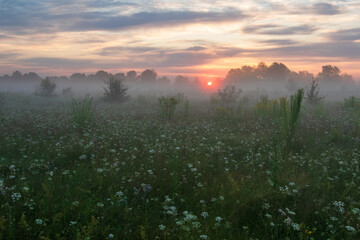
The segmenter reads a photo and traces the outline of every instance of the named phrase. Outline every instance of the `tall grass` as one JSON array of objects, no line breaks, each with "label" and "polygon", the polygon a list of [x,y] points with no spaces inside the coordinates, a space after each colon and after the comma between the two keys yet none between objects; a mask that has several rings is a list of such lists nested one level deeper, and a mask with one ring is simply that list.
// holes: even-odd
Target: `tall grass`
[{"label": "tall grass", "polygon": [[282,98],[281,97],[280,104],[282,111],[283,126],[283,130],[285,142],[285,149],[284,153],[287,154],[291,150],[292,144],[297,126],[298,126],[301,107],[302,102],[304,94],[304,90],[303,89],[299,89],[296,94],[295,94],[290,97],[290,108],[288,111],[286,104],[286,99]]},{"label": "tall grass", "polygon": [[87,126],[92,122],[93,118],[93,98],[91,98],[87,97],[82,100],[80,100],[72,99],[72,110],[74,123],[76,127],[83,128]]}]

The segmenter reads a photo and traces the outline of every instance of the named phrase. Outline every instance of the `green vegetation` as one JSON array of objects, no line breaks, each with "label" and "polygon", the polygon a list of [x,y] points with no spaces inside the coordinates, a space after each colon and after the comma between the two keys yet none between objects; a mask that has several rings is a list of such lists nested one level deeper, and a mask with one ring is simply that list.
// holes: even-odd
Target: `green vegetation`
[{"label": "green vegetation", "polygon": [[[360,112],[346,110],[343,104],[324,103],[321,115],[314,113],[313,108],[302,107],[303,90],[299,90],[294,96],[275,101],[265,98],[259,103],[237,100],[246,111],[232,121],[221,121],[212,111],[213,107],[209,102],[191,101],[191,114],[187,114],[186,121],[181,116],[186,113],[189,102],[185,102],[183,112],[179,104],[185,97],[180,94],[161,98],[149,97],[126,102],[120,106],[97,100],[96,112],[92,111],[95,99],[73,100],[71,105],[68,98],[52,98],[45,102],[39,97],[9,94],[0,125],[0,229],[0,239],[305,239],[359,239],[360,235],[360,160],[359,135],[354,134],[358,126],[353,123]],[[268,106],[259,115],[259,106]],[[74,131],[74,124],[81,127],[82,131]]]},{"label": "green vegetation", "polygon": [[[173,119],[175,114],[176,108],[179,103],[184,101],[184,95],[180,93],[178,93],[178,94],[166,96],[162,96],[158,98],[159,114],[160,118],[164,120],[168,120],[169,121]],[[184,103],[185,111],[189,111],[189,103]],[[186,115],[189,112],[185,112]]]},{"label": "green vegetation", "polygon": [[80,100],[72,99],[72,108],[73,118],[75,126],[82,129],[90,124],[93,119],[93,98],[86,97],[82,100]]},{"label": "green vegetation", "polygon": [[49,77],[44,78],[46,79],[41,80],[41,82],[39,88],[35,93],[35,95],[41,96],[44,97],[49,97],[54,96],[54,91],[56,87],[56,85],[55,83],[51,81]]},{"label": "green vegetation", "polygon": [[105,100],[109,101],[118,102],[122,103],[128,100],[129,100],[129,96],[127,95],[128,87],[120,80],[113,77],[111,77],[106,81],[105,82],[106,86],[104,89]]}]

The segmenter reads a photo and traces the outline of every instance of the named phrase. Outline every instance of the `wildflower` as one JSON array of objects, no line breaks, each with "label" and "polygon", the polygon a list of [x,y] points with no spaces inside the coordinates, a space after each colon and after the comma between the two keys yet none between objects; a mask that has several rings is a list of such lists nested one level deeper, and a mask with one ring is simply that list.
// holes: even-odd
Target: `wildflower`
[{"label": "wildflower", "polygon": [[162,224],[161,225],[160,223],[159,228],[161,231],[165,230],[166,227]]},{"label": "wildflower", "polygon": [[299,224],[295,223],[293,223],[292,226],[294,230],[300,231],[300,227]]},{"label": "wildflower", "polygon": [[204,218],[208,217],[208,213],[207,212],[203,212],[202,211],[201,216]]},{"label": "wildflower", "polygon": [[78,224],[77,223],[77,221],[70,221],[70,225],[69,223],[70,226]]},{"label": "wildflower", "polygon": [[36,224],[41,225],[43,224],[43,220],[41,219],[36,219],[35,222]]},{"label": "wildflower", "polygon": [[208,240],[207,239],[209,238],[205,235],[200,235],[200,239]]},{"label": "wildflower", "polygon": [[97,172],[100,173],[102,173],[104,170],[101,168],[97,168]]},{"label": "wildflower", "polygon": [[104,204],[99,202],[97,205],[99,207],[104,207]]},{"label": "wildflower", "polygon": [[13,201],[14,202],[18,200],[22,197],[20,193],[13,193],[11,196],[11,197]]},{"label": "wildflower", "polygon": [[108,236],[109,239],[113,239],[114,238],[114,234],[110,233]]},{"label": "wildflower", "polygon": [[87,158],[87,155],[83,154],[84,155],[79,156],[79,160],[83,160]]},{"label": "wildflower", "polygon": [[117,191],[115,195],[118,197],[122,197],[124,195],[122,191],[118,191],[118,193]]},{"label": "wildflower", "polygon": [[219,216],[218,215],[215,219],[216,222],[221,222],[222,220],[223,219]]},{"label": "wildflower", "polygon": [[353,232],[357,231],[354,229],[356,228],[354,228],[351,226],[347,226],[345,227],[348,231]]}]

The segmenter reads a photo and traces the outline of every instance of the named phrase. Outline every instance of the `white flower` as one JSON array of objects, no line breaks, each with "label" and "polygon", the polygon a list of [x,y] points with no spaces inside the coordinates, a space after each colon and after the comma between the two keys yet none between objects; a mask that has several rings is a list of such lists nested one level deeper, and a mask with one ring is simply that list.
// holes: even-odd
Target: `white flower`
[{"label": "white flower", "polygon": [[204,218],[208,217],[208,213],[207,212],[203,212],[202,211],[201,216]]},{"label": "white flower", "polygon": [[114,238],[114,234],[111,234],[111,232],[108,236],[109,239],[113,239]]},{"label": "white flower", "polygon": [[200,235],[200,239],[208,240],[207,239],[209,238],[205,235]]},{"label": "white flower", "polygon": [[99,207],[104,207],[104,204],[99,202],[97,205]]},{"label": "white flower", "polygon": [[160,223],[159,228],[161,231],[165,230],[166,227],[162,224],[161,225]]},{"label": "white flower", "polygon": [[218,215],[215,219],[216,222],[221,222],[222,220],[223,219],[219,216]]},{"label": "white flower", "polygon": [[43,224],[43,220],[39,219],[36,219],[35,222],[36,224],[41,225]]},{"label": "white flower", "polygon": [[355,228],[354,228],[351,226],[347,226],[345,227],[348,231],[355,232],[356,231]]}]

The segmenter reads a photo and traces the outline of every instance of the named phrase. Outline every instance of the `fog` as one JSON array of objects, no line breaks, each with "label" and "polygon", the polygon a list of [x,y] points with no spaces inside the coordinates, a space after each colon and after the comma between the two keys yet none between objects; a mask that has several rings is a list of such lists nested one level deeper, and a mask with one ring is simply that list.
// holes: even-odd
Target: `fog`
[{"label": "fog", "polygon": [[[52,82],[56,84],[54,95],[59,96],[71,93],[71,97],[81,96],[88,94],[95,96],[103,96],[106,85],[105,81],[111,78],[119,80],[128,87],[128,94],[131,98],[135,98],[139,96],[160,96],[178,93],[183,93],[188,98],[192,100],[208,100],[210,95],[220,89],[230,86],[235,86],[242,90],[242,95],[257,98],[262,95],[273,98],[292,95],[298,88],[303,88],[305,92],[310,90],[311,85],[311,81],[316,81],[319,85],[319,94],[325,97],[325,101],[338,101],[351,96],[360,97],[360,85],[354,80],[352,76],[342,72],[337,66],[327,65],[323,66],[317,74],[308,73],[306,70],[297,72],[290,70],[285,64],[275,62],[269,66],[261,62],[256,66],[243,66],[239,68],[234,68],[229,70],[227,75],[222,78],[212,79],[203,79],[196,77],[191,77],[180,75],[172,78],[165,76],[158,75],[155,70],[146,69],[142,72],[130,71],[126,73],[111,73],[101,70],[93,74],[75,73],[70,76],[50,76],[46,77]],[[44,78],[33,72],[23,73],[16,71],[11,74],[0,76],[0,91],[5,92],[17,92],[31,94],[35,93],[39,88],[41,82]]]}]

